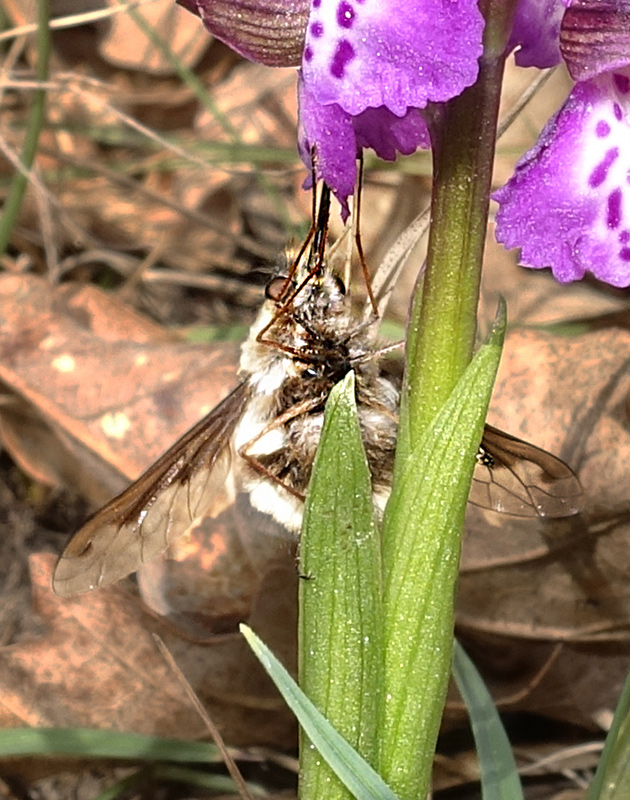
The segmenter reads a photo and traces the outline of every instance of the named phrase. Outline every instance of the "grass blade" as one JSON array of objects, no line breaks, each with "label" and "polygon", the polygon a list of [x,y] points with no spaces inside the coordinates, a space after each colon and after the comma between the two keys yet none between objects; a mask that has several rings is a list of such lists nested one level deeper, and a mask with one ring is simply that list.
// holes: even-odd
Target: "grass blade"
[{"label": "grass blade", "polygon": [[475,740],[480,769],[483,800],[523,800],[523,792],[512,749],[493,700],[475,666],[459,643],[454,641],[453,675],[461,695],[467,707]]},{"label": "grass blade", "polygon": [[240,629],[255,654],[272,679],[290,708],[294,713],[309,738],[338,777],[357,800],[397,800],[396,796],[372,768],[345,740],[330,724],[306,696],[282,665],[252,630],[241,624]]}]

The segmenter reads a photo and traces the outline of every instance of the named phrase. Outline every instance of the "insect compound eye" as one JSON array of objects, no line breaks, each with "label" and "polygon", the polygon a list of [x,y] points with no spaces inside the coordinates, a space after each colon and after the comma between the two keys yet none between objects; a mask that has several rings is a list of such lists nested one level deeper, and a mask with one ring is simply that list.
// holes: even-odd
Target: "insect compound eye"
[{"label": "insect compound eye", "polygon": [[320,373],[316,366],[309,366],[304,369],[303,376],[308,379],[314,379],[319,377]]},{"label": "insect compound eye", "polygon": [[280,302],[286,294],[286,290],[288,286],[287,279],[286,277],[275,277],[267,285],[265,289],[265,295],[266,299],[276,302]]}]

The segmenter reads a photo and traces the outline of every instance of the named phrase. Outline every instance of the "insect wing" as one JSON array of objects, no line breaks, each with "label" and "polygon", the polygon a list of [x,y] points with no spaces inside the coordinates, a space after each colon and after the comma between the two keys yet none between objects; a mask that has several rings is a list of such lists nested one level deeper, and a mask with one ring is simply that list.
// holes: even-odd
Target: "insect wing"
[{"label": "insect wing", "polygon": [[53,587],[56,594],[63,596],[80,593],[118,581],[165,551],[171,542],[186,531],[195,519],[208,509],[218,489],[223,486],[229,472],[231,458],[229,441],[249,397],[249,385],[243,381],[204,418],[179,439],[166,453],[129,487],[100,510],[75,534],[60,557],[53,576]]},{"label": "insect wing", "polygon": [[476,505],[516,516],[559,518],[573,515],[580,511],[582,491],[579,480],[571,468],[558,458],[544,450],[486,424],[474,474],[469,501]]}]

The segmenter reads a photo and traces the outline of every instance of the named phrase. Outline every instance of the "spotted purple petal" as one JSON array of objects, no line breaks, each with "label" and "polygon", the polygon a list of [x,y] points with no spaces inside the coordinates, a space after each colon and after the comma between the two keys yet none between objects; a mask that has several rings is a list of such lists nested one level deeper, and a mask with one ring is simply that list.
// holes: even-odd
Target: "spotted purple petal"
[{"label": "spotted purple petal", "polygon": [[474,0],[323,0],[312,0],[302,65],[304,80],[316,100],[323,105],[336,103],[354,117],[369,108],[385,107],[400,118],[412,107],[423,108],[430,101],[446,101],[474,82],[478,71],[477,62],[482,50],[483,19]]},{"label": "spotted purple petal", "polygon": [[580,279],[588,272],[617,287],[630,286],[630,106],[630,70],[606,74],[576,85],[563,107],[548,123],[535,147],[522,159],[509,183],[493,195],[501,206],[497,216],[497,240],[509,248],[521,247],[521,264],[535,268],[551,267],[556,278],[563,283]]},{"label": "spotted purple petal", "polygon": [[372,147],[380,158],[394,161],[398,154],[410,154],[420,147],[430,147],[428,130],[419,110],[411,108],[403,117],[398,117],[386,108],[368,109],[361,114],[353,117],[336,104],[320,105],[304,82],[300,80],[298,86],[300,113],[299,151],[303,160],[310,169],[312,150],[316,153],[315,164],[318,178],[325,180],[341,202],[344,216],[347,212],[347,198],[353,193],[357,178],[356,160],[362,148]]},{"label": "spotted purple petal", "polygon": [[419,110],[412,107],[403,117],[398,117],[386,108],[368,108],[361,114],[353,118],[353,124],[358,148],[372,148],[380,158],[391,161],[395,160],[398,154],[408,155],[414,152],[419,148],[429,148],[431,143],[427,126]]},{"label": "spotted purple petal", "polygon": [[311,166],[311,153],[315,149],[317,178],[324,178],[342,204],[342,214],[345,218],[348,213],[347,198],[353,194],[357,178],[357,143],[351,116],[335,103],[322,106],[314,98],[302,79],[298,83],[299,119],[298,145],[301,158],[307,166]]},{"label": "spotted purple petal", "polygon": [[522,67],[530,67],[547,68],[560,63],[559,35],[561,22],[565,9],[572,0],[519,0],[514,21],[512,35],[510,40],[509,49],[516,49],[515,58],[516,63]]},{"label": "spotted purple petal", "polygon": [[567,11],[562,21],[560,36],[560,49],[571,76],[577,81],[590,79],[607,71],[622,69],[630,65],[630,0],[576,0]]}]

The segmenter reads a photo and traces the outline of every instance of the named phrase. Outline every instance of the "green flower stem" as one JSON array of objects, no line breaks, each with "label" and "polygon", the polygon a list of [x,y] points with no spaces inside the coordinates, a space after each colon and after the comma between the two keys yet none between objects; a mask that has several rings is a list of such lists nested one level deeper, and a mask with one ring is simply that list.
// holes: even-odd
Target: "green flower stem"
[{"label": "green flower stem", "polygon": [[406,390],[401,411],[401,436],[404,447],[411,447],[426,428],[449,395],[471,358],[476,336],[476,319],[482,262],[485,244],[498,112],[504,61],[501,57],[490,63],[482,62],[477,83],[446,105],[442,114],[435,116],[432,126],[434,173],[430,231],[426,271],[418,286],[412,309],[407,350]]},{"label": "green flower stem", "polygon": [[[0,220],[0,256],[5,253],[21,207],[28,180],[27,175],[22,172],[16,171]],[[33,91],[32,103],[27,124],[26,134],[21,161],[26,171],[30,170],[36,154],[40,134],[45,118],[46,89],[37,89]],[[38,0],[37,66],[36,71],[36,80],[43,82],[47,79],[51,44],[49,26],[49,0]]]},{"label": "green flower stem", "polygon": [[[478,297],[485,241],[504,57],[496,27],[490,24],[485,29],[493,44],[482,59],[477,83],[443,107],[435,110],[430,125],[434,158],[432,217],[426,270],[418,284],[412,308],[406,355],[406,377],[401,406],[399,440],[391,499],[386,512],[383,534],[385,656],[380,774],[402,800],[425,797],[429,789],[433,755],[450,673],[453,643],[454,601],[465,508],[475,459],[499,357],[500,333],[494,335],[491,355],[477,358],[462,380],[475,346]],[[500,26],[506,30],[504,15]]]}]

